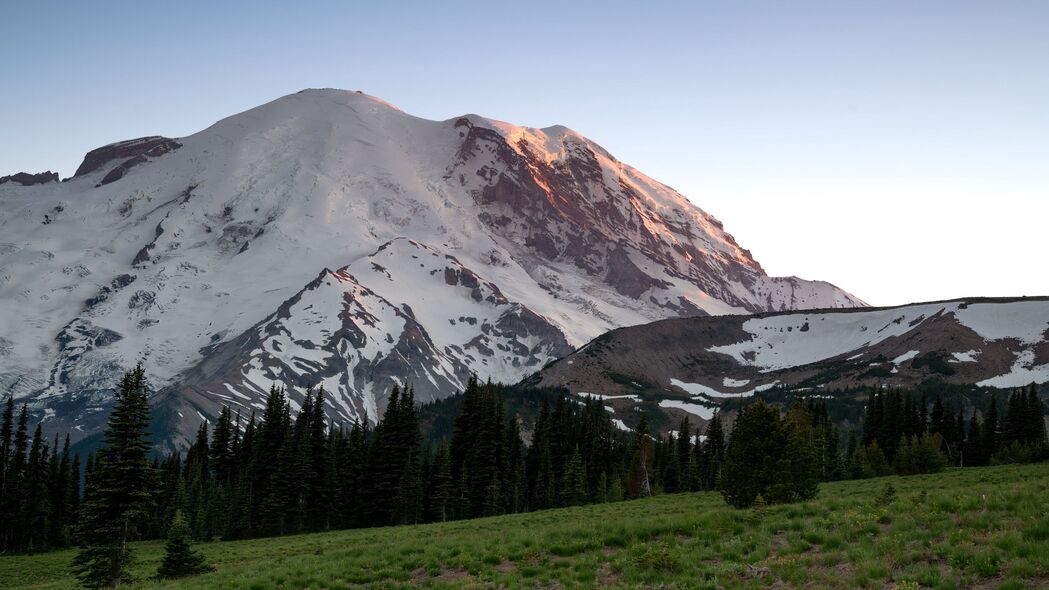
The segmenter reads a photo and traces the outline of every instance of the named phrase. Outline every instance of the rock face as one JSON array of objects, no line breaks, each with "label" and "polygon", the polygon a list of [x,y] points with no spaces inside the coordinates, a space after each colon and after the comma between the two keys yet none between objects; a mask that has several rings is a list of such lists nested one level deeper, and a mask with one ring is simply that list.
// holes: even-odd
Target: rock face
[{"label": "rock face", "polygon": [[113,171],[124,166],[128,168],[136,164],[127,164],[132,161],[144,162],[146,157],[156,157],[182,146],[178,142],[172,139],[158,136],[151,136],[118,142],[97,148],[87,153],[83,161],[74,174],[74,178],[89,174],[110,163],[119,160],[122,162]]},{"label": "rock face", "polygon": [[565,127],[527,128],[470,115],[437,122],[412,117],[372,96],[337,90],[308,90],[253,108],[183,139],[151,137],[117,143],[89,152],[72,180],[27,188],[0,186],[0,377],[0,394],[15,393],[58,425],[92,431],[91,416],[122,370],[142,361],[158,394],[155,403],[176,438],[228,403],[250,412],[273,383],[325,385],[333,420],[376,419],[393,383],[413,384],[422,401],[452,394],[470,373],[506,382],[518,380],[609,329],[666,318],[812,308],[849,308],[864,303],[828,283],[769,277],[716,220],[671,189],[612,157],[599,146]]},{"label": "rock face", "polygon": [[0,184],[4,184],[9,182],[19,184],[23,186],[30,186],[52,182],[56,182],[60,179],[58,173],[47,171],[34,174],[24,172],[20,172],[12,175],[0,177]]},{"label": "rock face", "polygon": [[1049,382],[1049,298],[963,300],[875,309],[800,311],[666,320],[613,330],[528,378],[525,383],[539,386],[568,388],[571,392],[608,396],[616,412],[632,411],[633,402],[646,401],[689,414],[693,421],[705,421],[722,403],[782,385],[818,392],[858,385],[912,386],[931,378],[953,383],[1009,388]]}]

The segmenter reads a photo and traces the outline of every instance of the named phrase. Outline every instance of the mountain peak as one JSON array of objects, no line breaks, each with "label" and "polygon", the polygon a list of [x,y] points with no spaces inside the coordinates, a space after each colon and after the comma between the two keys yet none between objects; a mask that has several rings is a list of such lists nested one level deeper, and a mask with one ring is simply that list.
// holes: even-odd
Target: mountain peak
[{"label": "mountain peak", "polygon": [[524,127],[473,115],[438,122],[414,117],[373,96],[346,90],[308,89],[226,118],[193,135],[177,139],[151,137],[112,144],[92,153],[77,180],[26,187],[1,184],[0,334],[20,334],[17,342],[0,339],[0,392],[28,398],[40,412],[62,402],[69,426],[96,427],[80,420],[123,370],[142,360],[156,387],[188,418],[174,428],[192,433],[198,413],[210,417],[224,404],[256,409],[271,383],[324,385],[341,420],[379,416],[389,386],[411,380],[422,398],[435,399],[461,388],[470,374],[513,382],[609,329],[673,317],[862,305],[861,301],[830,284],[767,276],[716,220],[669,187],[618,160],[594,142],[564,126]]}]

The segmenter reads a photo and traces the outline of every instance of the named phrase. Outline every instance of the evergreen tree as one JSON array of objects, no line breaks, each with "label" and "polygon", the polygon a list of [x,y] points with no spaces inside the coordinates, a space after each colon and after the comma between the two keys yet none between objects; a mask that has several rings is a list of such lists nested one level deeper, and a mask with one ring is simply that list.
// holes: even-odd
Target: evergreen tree
[{"label": "evergreen tree", "polygon": [[720,412],[715,412],[707,426],[702,451],[702,470],[701,475],[703,483],[703,489],[710,490],[719,489],[723,470],[725,454],[727,447]]},{"label": "evergreen tree", "polygon": [[70,513],[71,488],[70,439],[66,435],[61,454],[53,453],[49,467],[48,482],[50,513],[48,536],[48,545],[52,547],[63,547],[68,545],[70,541]]},{"label": "evergreen tree", "polygon": [[159,578],[176,578],[208,572],[214,569],[206,563],[205,559],[191,548],[188,541],[189,533],[189,528],[181,511],[176,511],[169,530],[164,556],[161,564],[158,569],[157,574]]},{"label": "evergreen tree", "polygon": [[130,580],[129,567],[132,556],[129,542],[135,538],[139,523],[146,511],[154,478],[146,455],[149,449],[146,430],[150,420],[144,372],[141,365],[124,375],[116,394],[116,404],[112,411],[103,437],[105,446],[99,449],[92,474],[87,483],[89,490],[81,509],[78,535],[82,546],[74,561],[74,570],[81,582],[88,587],[116,586]]},{"label": "evergreen tree", "polygon": [[24,480],[21,488],[20,509],[18,521],[18,527],[21,534],[20,548],[30,551],[48,549],[49,518],[50,512],[47,484],[48,447],[43,439],[41,425],[37,424],[26,465]]},{"label": "evergreen tree", "polygon": [[14,426],[14,406],[13,397],[8,395],[5,402],[3,415],[0,424],[0,551],[10,549],[8,537],[14,526],[13,518],[14,512],[13,500],[9,497],[9,488],[14,478],[9,476],[9,468],[12,461]]},{"label": "evergreen tree", "polygon": [[583,464],[582,458],[577,448],[567,464],[563,479],[561,496],[562,506],[573,506],[580,505],[586,502],[588,497],[585,474],[585,467]]},{"label": "evergreen tree", "polygon": [[653,453],[652,440],[648,433],[647,416],[643,413],[634,431],[631,446],[631,461],[627,481],[627,495],[632,498],[642,498],[652,495],[649,469],[652,465]]},{"label": "evergreen tree", "polygon": [[452,482],[450,452],[447,446],[443,445],[438,449],[433,461],[427,491],[427,513],[429,521],[444,522],[449,519],[449,512],[452,495]]},{"label": "evergreen tree", "polygon": [[1000,441],[998,410],[997,405],[996,396],[992,393],[982,421],[982,431],[981,452],[982,464],[985,466],[994,455],[998,449]]},{"label": "evergreen tree", "polygon": [[816,495],[817,485],[811,447],[806,442],[807,434],[805,424],[810,422],[800,405],[787,420],[781,420],[778,409],[760,400],[744,408],[736,419],[726,454],[721,486],[722,493],[728,503],[737,508],[749,507],[760,494],[768,503],[780,503],[810,499]]}]

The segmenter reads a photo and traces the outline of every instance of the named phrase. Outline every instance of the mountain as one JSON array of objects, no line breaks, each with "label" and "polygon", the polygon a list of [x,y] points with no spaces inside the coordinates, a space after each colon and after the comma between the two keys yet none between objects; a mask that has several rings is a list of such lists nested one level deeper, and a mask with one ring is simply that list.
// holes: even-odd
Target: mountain
[{"label": "mountain", "polygon": [[118,374],[141,361],[157,394],[153,403],[173,431],[185,435],[225,403],[250,412],[273,383],[324,384],[334,420],[376,419],[392,384],[412,382],[420,401],[442,398],[460,388],[469,374],[513,382],[610,329],[666,318],[816,308],[850,308],[865,304],[829,283],[770,277],[716,220],[670,188],[619,161],[598,145],[566,127],[526,128],[472,115],[437,122],[414,117],[370,95],[340,90],[306,90],[227,118],[194,135],[177,139],[153,136],[110,144],[89,152],[72,179],[27,186],[14,182],[0,184],[0,393],[27,399],[52,430],[71,429],[82,437],[97,429]]},{"label": "mountain", "polygon": [[799,311],[670,319],[611,331],[525,380],[529,386],[566,388],[574,394],[596,394],[620,415],[642,402],[682,411],[705,422],[721,404],[781,386],[823,397],[825,392],[860,385],[912,387],[928,380],[997,388],[1011,388],[1049,382],[1049,298],[971,299],[880,308]]}]

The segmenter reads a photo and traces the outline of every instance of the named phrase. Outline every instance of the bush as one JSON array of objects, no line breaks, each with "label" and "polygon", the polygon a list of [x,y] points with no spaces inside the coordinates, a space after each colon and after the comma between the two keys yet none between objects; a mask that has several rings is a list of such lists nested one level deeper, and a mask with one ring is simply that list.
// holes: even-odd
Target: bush
[{"label": "bush", "polygon": [[903,475],[907,475],[939,472],[947,465],[947,459],[941,451],[943,444],[942,437],[938,434],[931,434],[925,433],[918,437],[902,437],[898,449],[895,463],[896,473]]}]

